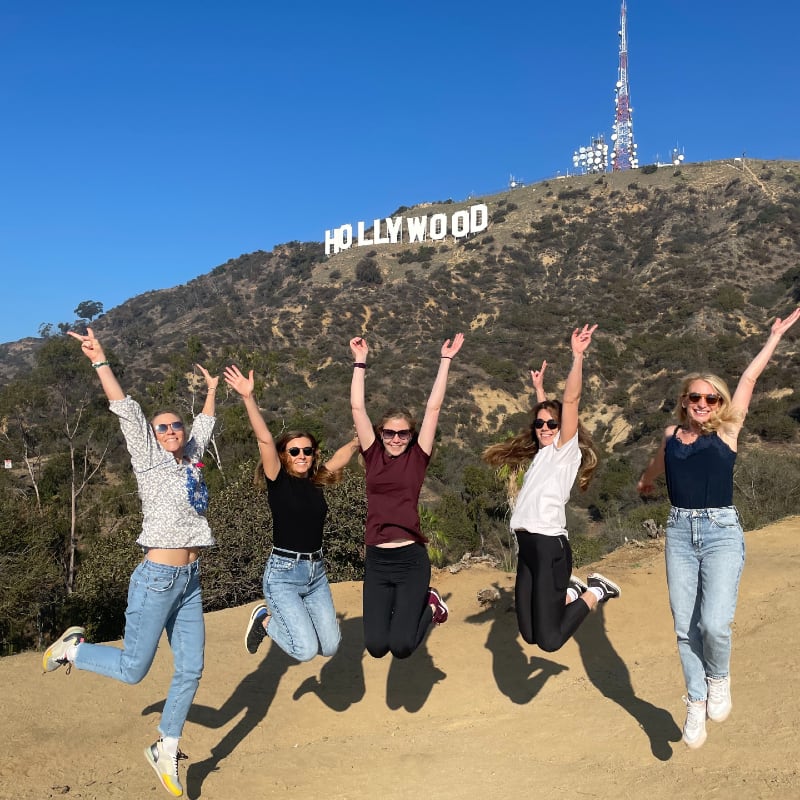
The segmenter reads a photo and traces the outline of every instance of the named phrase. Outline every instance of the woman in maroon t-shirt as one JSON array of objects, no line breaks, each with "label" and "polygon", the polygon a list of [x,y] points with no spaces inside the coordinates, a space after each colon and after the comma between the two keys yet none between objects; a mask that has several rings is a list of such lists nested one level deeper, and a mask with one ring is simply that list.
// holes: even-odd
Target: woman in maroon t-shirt
[{"label": "woman in maroon t-shirt", "polygon": [[431,623],[441,624],[447,620],[448,608],[438,592],[429,585],[431,570],[425,539],[421,531],[418,510],[419,495],[430,458],[440,410],[445,394],[450,363],[463,344],[463,334],[457,332],[452,341],[447,339],[441,349],[441,361],[419,432],[409,412],[401,409],[390,409],[382,418],[378,426],[373,426],[365,407],[365,376],[368,345],[362,337],[355,337],[350,342],[354,365],[351,387],[351,405],[356,431],[365,461],[367,501],[366,548],[363,608],[365,646],[372,656],[379,658],[390,652],[397,658],[407,658],[418,647]]}]

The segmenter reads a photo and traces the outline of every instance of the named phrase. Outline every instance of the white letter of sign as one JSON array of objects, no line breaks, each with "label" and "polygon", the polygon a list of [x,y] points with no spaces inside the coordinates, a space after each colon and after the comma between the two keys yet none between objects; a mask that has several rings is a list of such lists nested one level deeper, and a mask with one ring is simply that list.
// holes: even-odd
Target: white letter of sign
[{"label": "white letter of sign", "polygon": [[467,210],[461,210],[453,214],[451,223],[452,231],[452,235],[456,238],[464,238],[469,232],[469,214]]},{"label": "white letter of sign", "polygon": [[365,238],[365,224],[362,220],[357,223],[358,235],[357,246],[361,247],[361,246],[374,244],[373,243],[372,239]]},{"label": "white letter of sign", "polygon": [[388,237],[391,243],[398,243],[402,226],[403,219],[401,216],[396,218],[387,218],[386,220]]},{"label": "white letter of sign", "polygon": [[438,213],[431,216],[429,230],[429,235],[432,240],[443,240],[447,234],[447,215],[443,213]]},{"label": "white letter of sign", "polygon": [[470,232],[474,234],[481,232],[487,228],[489,223],[488,207],[484,204],[478,204],[470,207]]},{"label": "white letter of sign", "polygon": [[407,227],[409,235],[409,242],[424,241],[427,222],[427,215],[421,217],[407,218]]}]

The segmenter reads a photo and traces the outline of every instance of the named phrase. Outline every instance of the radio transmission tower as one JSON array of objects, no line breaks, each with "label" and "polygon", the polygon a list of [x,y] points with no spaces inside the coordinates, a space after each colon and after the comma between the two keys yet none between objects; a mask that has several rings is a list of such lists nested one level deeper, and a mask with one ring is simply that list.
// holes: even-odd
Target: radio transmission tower
[{"label": "radio transmission tower", "polygon": [[616,85],[615,103],[616,111],[612,134],[613,148],[611,155],[612,165],[612,171],[622,171],[638,167],[638,159],[636,153],[637,146],[634,140],[628,76],[628,66],[626,4],[626,0],[622,0],[620,20],[619,41],[619,60],[618,79]]}]

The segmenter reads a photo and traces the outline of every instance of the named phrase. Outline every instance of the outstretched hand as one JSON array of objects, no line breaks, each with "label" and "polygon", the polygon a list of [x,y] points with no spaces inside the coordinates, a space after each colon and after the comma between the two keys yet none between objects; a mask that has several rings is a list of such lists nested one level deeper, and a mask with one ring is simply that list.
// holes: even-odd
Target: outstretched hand
[{"label": "outstretched hand", "polygon": [[441,349],[441,356],[452,359],[460,350],[464,340],[464,334],[459,332],[452,338],[452,344],[450,338],[445,341]]},{"label": "outstretched hand", "polygon": [[368,344],[364,338],[359,336],[351,339],[349,343],[354,362],[359,363],[365,363],[369,350]]},{"label": "outstretched hand", "polygon": [[199,364],[194,364],[200,371],[203,375],[206,382],[206,385],[209,390],[217,388],[219,381],[219,376],[212,376],[203,366]]},{"label": "outstretched hand", "polygon": [[246,378],[236,365],[232,365],[225,368],[224,373],[224,378],[226,382],[230,387],[244,398],[252,396],[254,389],[254,373],[252,369]]},{"label": "outstretched hand", "polygon": [[547,361],[543,360],[540,370],[531,370],[530,373],[533,387],[537,393],[544,392],[544,378],[547,366]]},{"label": "outstretched hand", "polygon": [[787,317],[782,321],[780,317],[776,319],[771,328],[771,334],[781,336],[792,327],[792,326],[800,317],[800,307],[798,307]]},{"label": "outstretched hand", "polygon": [[88,327],[86,335],[82,335],[72,331],[67,332],[70,336],[81,342],[81,347],[82,351],[92,363],[98,363],[106,360],[103,350],[99,342],[95,337],[92,328]]},{"label": "outstretched hand", "polygon": [[578,328],[574,329],[571,339],[571,346],[573,354],[583,354],[588,348],[591,343],[592,336],[597,327],[597,323],[591,326],[585,324],[582,329]]}]

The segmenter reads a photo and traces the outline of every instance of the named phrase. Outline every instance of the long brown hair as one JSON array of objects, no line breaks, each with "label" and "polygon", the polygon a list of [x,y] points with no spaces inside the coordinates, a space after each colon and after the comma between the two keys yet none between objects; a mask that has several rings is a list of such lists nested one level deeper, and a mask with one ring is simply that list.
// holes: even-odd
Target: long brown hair
[{"label": "long brown hair", "polygon": [[[547,410],[560,425],[562,406],[561,402],[556,400],[545,400],[535,405],[531,411],[531,421],[528,427],[518,434],[502,442],[489,446],[482,454],[483,460],[492,466],[499,467],[508,466],[511,470],[511,482],[516,483],[516,477],[520,470],[528,466],[540,449],[539,440],[535,433],[534,423],[540,410]],[[578,427],[578,442],[581,454],[581,462],[578,473],[578,483],[581,490],[585,491],[590,483],[598,464],[598,454],[590,435],[579,420]]]},{"label": "long brown hair", "polygon": [[[275,441],[275,445],[282,466],[289,475],[293,475],[290,458],[287,452],[287,444],[292,440],[300,438],[306,438],[310,441],[313,448],[312,464],[305,476],[315,484],[321,486],[333,485],[341,481],[343,476],[343,470],[330,471],[321,463],[318,439],[308,431],[293,430],[282,433]],[[254,484],[263,489],[266,484],[263,465],[260,461],[255,470]]]}]

